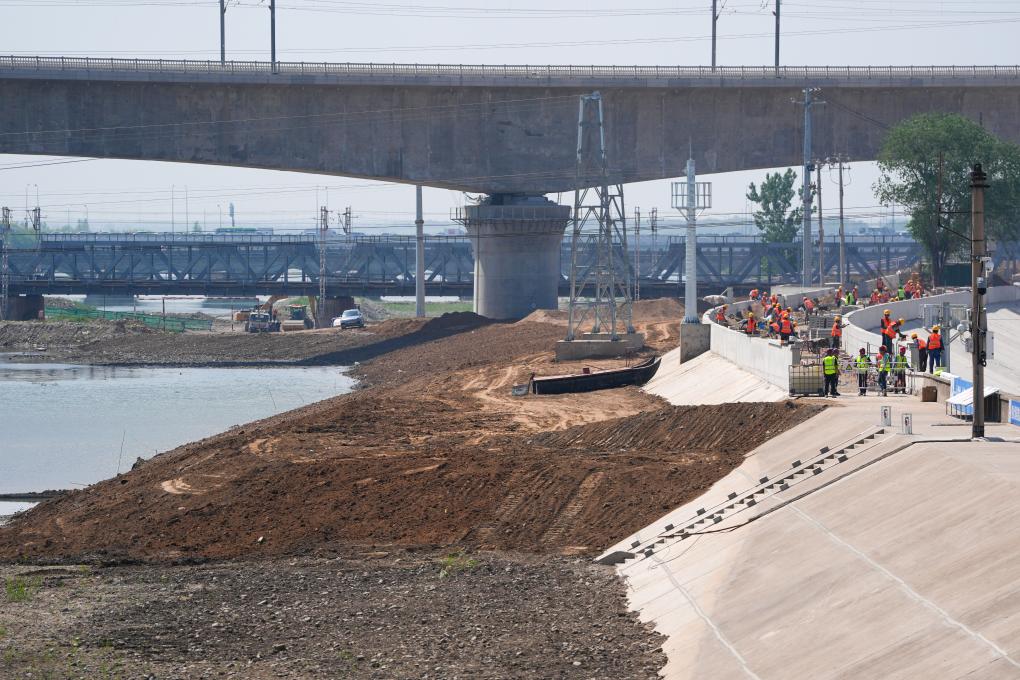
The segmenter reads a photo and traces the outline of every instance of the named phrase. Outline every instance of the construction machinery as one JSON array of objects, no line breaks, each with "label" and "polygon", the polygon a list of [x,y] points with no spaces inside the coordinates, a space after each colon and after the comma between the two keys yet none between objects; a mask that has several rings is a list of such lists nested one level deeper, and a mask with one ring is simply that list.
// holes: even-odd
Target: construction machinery
[{"label": "construction machinery", "polygon": [[307,305],[289,305],[288,309],[289,313],[289,319],[282,321],[282,328],[283,332],[305,330],[314,328],[314,322],[309,314]]},{"label": "construction machinery", "polygon": [[244,327],[246,332],[254,333],[265,332],[276,332],[280,330],[280,322],[273,319],[271,313],[257,306],[249,313]]}]

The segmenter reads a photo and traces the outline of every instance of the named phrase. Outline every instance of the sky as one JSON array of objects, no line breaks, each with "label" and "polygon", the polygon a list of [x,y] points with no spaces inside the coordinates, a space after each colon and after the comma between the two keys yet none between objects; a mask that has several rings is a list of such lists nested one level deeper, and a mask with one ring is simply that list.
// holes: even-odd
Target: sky
[{"label": "sky", "polygon": [[[632,0],[628,3],[599,0],[390,0],[383,2],[335,0],[277,0],[277,56],[280,61],[338,61],[403,63],[691,65],[710,64],[711,0]],[[0,155],[0,205],[9,205],[22,220],[26,206],[40,205],[46,222],[55,228],[88,216],[90,223],[116,229],[148,230],[179,229],[197,221],[210,230],[230,225],[229,206],[234,203],[237,226],[272,226],[281,232],[313,228],[321,204],[337,212],[350,205],[356,232],[401,231],[414,223],[414,190],[411,186],[336,177],[251,169],[154,162],[106,160],[74,162],[59,158]],[[1020,18],[1020,0],[781,0],[781,63],[787,65],[872,65],[1015,64],[1020,62],[1016,39]],[[219,59],[219,0],[0,0],[0,26],[4,26],[3,54]],[[768,65],[773,62],[775,0],[718,0],[718,63],[722,65]],[[226,14],[227,58],[269,60],[269,0],[230,0]],[[763,171],[698,176],[713,183],[713,207],[701,217],[729,221],[751,209],[745,197],[748,182],[762,180]],[[848,215],[888,222],[895,208],[879,206],[871,190],[878,173],[873,163],[851,163],[845,204]],[[670,208],[669,179],[625,186],[628,209],[657,207],[662,226],[680,226],[681,215]],[[458,191],[424,189],[426,230],[448,228],[450,210],[466,201]],[[836,175],[825,173],[825,216],[836,215]]]}]

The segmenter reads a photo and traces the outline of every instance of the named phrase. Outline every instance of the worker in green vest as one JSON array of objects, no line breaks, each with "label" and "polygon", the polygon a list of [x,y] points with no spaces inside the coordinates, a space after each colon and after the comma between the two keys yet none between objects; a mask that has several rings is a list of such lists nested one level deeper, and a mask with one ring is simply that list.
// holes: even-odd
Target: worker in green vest
[{"label": "worker in green vest", "polygon": [[859,355],[854,358],[854,364],[856,369],[858,380],[859,396],[865,396],[867,391],[867,382],[868,374],[870,369],[871,361],[867,354],[866,350],[862,347],[859,351]]},{"label": "worker in green vest", "polygon": [[836,350],[829,348],[822,360],[824,379],[824,396],[840,397],[837,388],[840,373],[838,365],[838,358],[836,354]]},{"label": "worker in green vest", "polygon": [[907,294],[905,289],[902,284],[898,287],[897,294],[897,300],[907,300]]},{"label": "worker in green vest", "polygon": [[892,368],[895,379],[893,393],[906,394],[906,374],[909,367],[909,361],[906,355],[906,346],[901,346],[898,353],[892,361]]},{"label": "worker in green vest", "polygon": [[884,345],[879,349],[876,361],[876,365],[878,380],[878,384],[880,392],[883,397],[887,396],[888,380],[892,365],[890,354]]}]

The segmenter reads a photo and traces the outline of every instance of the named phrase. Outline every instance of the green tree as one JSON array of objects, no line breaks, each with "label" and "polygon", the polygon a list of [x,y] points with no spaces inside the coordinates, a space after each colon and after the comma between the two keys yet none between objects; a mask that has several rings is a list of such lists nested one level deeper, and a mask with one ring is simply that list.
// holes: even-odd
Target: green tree
[{"label": "green tree", "polygon": [[785,173],[767,173],[759,188],[752,182],[745,197],[750,201],[759,205],[759,209],[754,212],[753,217],[756,225],[762,233],[764,241],[768,243],[789,243],[795,239],[801,227],[803,211],[802,207],[791,208],[795,196],[802,197],[803,193],[801,189],[793,190],[798,174],[791,169],[787,169]]},{"label": "green tree", "polygon": [[[926,113],[907,119],[889,130],[878,156],[880,176],[874,187],[878,198],[883,204],[902,204],[910,213],[909,231],[925,250],[931,264],[934,283],[940,283],[947,260],[956,256],[969,257],[970,247],[968,236],[971,226],[970,173],[975,163],[981,163],[988,176],[990,187],[986,194],[985,217],[987,234],[991,239],[1016,240],[1020,217],[1020,147],[1000,140],[969,119],[956,114]],[[941,153],[941,215],[938,207],[940,164]]]}]

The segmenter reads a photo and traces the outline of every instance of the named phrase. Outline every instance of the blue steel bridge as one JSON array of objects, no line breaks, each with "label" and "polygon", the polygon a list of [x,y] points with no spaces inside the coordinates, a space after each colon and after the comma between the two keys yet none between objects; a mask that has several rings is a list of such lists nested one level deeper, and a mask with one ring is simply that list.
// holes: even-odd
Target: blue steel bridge
[{"label": "blue steel bridge", "polygon": [[[212,295],[318,295],[320,263],[317,237],[305,235],[111,233],[107,234],[44,234],[38,239],[22,236],[12,238],[9,261],[11,294]],[[326,241],[327,296],[415,295],[415,237],[351,235]],[[800,282],[799,243],[766,244],[756,237],[699,237],[697,250],[700,293],[716,293],[730,286],[737,288]],[[425,236],[426,294],[470,297],[473,291],[474,267],[471,239],[465,236]],[[683,281],[686,246],[683,236],[659,237],[655,242],[643,236],[640,255],[640,297],[678,296]],[[846,240],[848,270],[853,277],[867,278],[916,263],[921,249],[912,239],[896,236],[850,236]],[[569,295],[570,244],[566,239],[561,246],[560,295]],[[826,239],[826,278],[833,279],[838,273],[838,242]],[[633,277],[635,255],[617,250],[616,263]],[[578,256],[581,263],[592,263],[594,253],[586,247]]]}]

